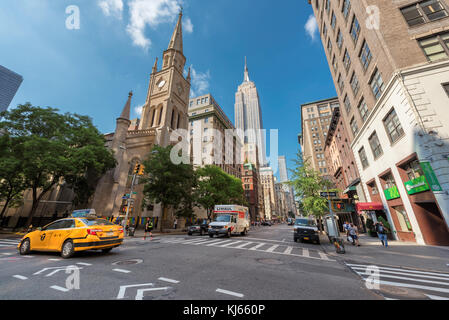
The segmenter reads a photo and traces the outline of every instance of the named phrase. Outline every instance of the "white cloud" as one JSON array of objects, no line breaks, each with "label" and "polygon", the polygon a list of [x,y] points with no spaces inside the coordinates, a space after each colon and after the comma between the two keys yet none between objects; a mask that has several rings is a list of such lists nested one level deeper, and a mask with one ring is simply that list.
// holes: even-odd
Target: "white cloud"
[{"label": "white cloud", "polygon": [[98,5],[106,16],[113,16],[117,18],[122,19],[122,14],[124,5],[123,0],[98,0]]},{"label": "white cloud", "polygon": [[190,18],[187,18],[185,21],[184,26],[183,24],[183,29],[188,33],[193,33],[193,26],[192,22]]},{"label": "white cloud", "polygon": [[307,33],[311,38],[313,40],[315,40],[316,35],[318,31],[318,27],[316,19],[314,15],[310,15],[305,25],[305,29]]},{"label": "white cloud", "polygon": [[139,117],[141,117],[143,110],[144,105],[141,105],[134,108],[134,110],[135,114]]},{"label": "white cloud", "polygon": [[130,20],[126,30],[131,37],[134,45],[141,47],[146,50],[151,46],[151,40],[145,36],[145,29],[147,25],[154,29],[161,23],[173,22],[180,10],[180,7],[177,0],[131,0],[128,2],[129,8]]},{"label": "white cloud", "polygon": [[208,71],[204,73],[198,72],[194,69],[192,64],[191,69],[191,97],[195,97],[201,95],[206,94],[209,89],[210,82],[209,84],[209,82],[211,78],[209,69]]}]

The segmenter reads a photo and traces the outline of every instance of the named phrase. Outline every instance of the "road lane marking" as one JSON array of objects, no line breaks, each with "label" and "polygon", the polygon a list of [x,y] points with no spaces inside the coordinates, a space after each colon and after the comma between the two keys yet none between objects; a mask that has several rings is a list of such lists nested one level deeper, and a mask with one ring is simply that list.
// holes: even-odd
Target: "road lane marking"
[{"label": "road lane marking", "polygon": [[12,277],[22,280],[27,280],[28,278],[24,276],[19,275],[15,275]]},{"label": "road lane marking", "polygon": [[75,264],[87,266],[91,266],[93,264],[78,262],[80,263],[77,263]]},{"label": "road lane marking", "polygon": [[158,291],[171,289],[171,287],[164,287],[162,288],[157,288],[143,289],[139,289],[137,292],[137,296],[136,294],[135,300],[143,300],[144,294],[145,292],[152,291]]},{"label": "road lane marking", "polygon": [[242,298],[245,296],[242,294],[226,290],[221,289],[217,289],[216,292],[217,292],[229,295],[234,296],[241,298]]},{"label": "road lane marking", "polygon": [[151,283],[146,283],[148,284],[142,284],[130,285],[120,286],[120,289],[118,294],[117,299],[123,299],[125,297],[125,293],[127,288],[139,287],[146,286],[155,286]]},{"label": "road lane marking", "polygon": [[206,243],[207,243],[211,240],[207,239],[209,240],[202,239],[202,240],[190,243],[186,243],[188,244],[195,245],[200,245]]},{"label": "road lane marking", "polygon": [[179,281],[167,278],[161,277],[157,279],[161,281],[177,284],[181,282]]},{"label": "road lane marking", "polygon": [[9,256],[14,254],[12,253],[2,253],[2,255],[4,255]]},{"label": "road lane marking", "polygon": [[279,245],[273,245],[273,246],[266,250],[264,251],[269,252],[274,252],[275,249],[279,247]]},{"label": "road lane marking", "polygon": [[283,254],[287,254],[287,255],[291,254],[291,253],[293,249],[293,247],[289,246],[288,246],[284,252],[283,253]]},{"label": "road lane marking", "polygon": [[321,259],[329,261],[336,261],[334,260],[329,259],[329,257],[325,254],[324,253],[319,251],[318,253]]},{"label": "road lane marking", "polygon": [[[444,276],[446,275],[438,276],[434,276],[419,274],[417,274],[405,272],[396,271],[382,270],[382,274],[393,274],[410,276],[424,278],[435,279],[449,281],[449,279]],[[350,267],[355,270],[366,271],[366,270],[368,266],[366,267]]]},{"label": "road lane marking", "polygon": [[66,292],[70,291],[70,289],[65,288],[54,285],[54,286],[49,287],[51,288],[59,291]]},{"label": "road lane marking", "polygon": [[[449,286],[449,282],[434,281],[430,280],[419,279],[408,277],[403,277],[385,274],[381,272],[380,277],[383,278],[388,278],[404,280],[408,280],[416,282],[421,282],[426,283],[437,284],[442,285]],[[371,276],[371,273],[365,272],[360,272],[356,271],[356,273],[362,276],[363,275]]]},{"label": "road lane marking", "polygon": [[424,286],[420,285],[403,283],[386,281],[380,281],[375,279],[371,279],[371,283],[386,285],[401,287],[406,287],[410,288],[427,290],[441,292],[445,293],[449,293],[449,289],[434,287]]},{"label": "road lane marking", "polygon": [[223,242],[223,240],[215,240],[213,241],[209,241],[209,244],[205,245],[208,246],[214,246],[215,244]]},{"label": "road lane marking", "polygon": [[113,271],[124,273],[131,273],[131,271],[122,269],[113,269]]},{"label": "road lane marking", "polygon": [[47,259],[50,261],[62,261],[62,259],[50,258],[52,259]]},{"label": "road lane marking", "polygon": [[190,240],[185,241],[185,239],[182,241],[180,242],[183,244],[194,244],[198,242],[201,242],[208,241],[210,240],[207,240],[200,238],[198,239],[192,239],[194,240],[188,239]]}]

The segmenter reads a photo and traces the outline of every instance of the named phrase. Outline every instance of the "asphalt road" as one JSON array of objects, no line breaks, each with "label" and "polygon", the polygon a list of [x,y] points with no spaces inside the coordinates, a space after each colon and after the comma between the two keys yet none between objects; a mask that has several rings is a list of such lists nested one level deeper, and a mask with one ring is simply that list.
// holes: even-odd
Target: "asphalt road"
[{"label": "asphalt road", "polygon": [[[65,260],[55,253],[33,253],[28,256],[20,256],[15,248],[16,239],[0,240],[0,300],[28,299],[59,300],[298,300],[321,299],[384,299],[372,290],[367,289],[364,281],[347,266],[324,253],[319,245],[293,242],[293,228],[286,225],[277,225],[270,227],[262,227],[251,231],[247,237],[217,238],[211,239],[207,236],[161,236],[152,241],[139,238],[126,239],[123,245],[107,254],[95,251],[80,253],[71,259]],[[79,274],[79,289],[76,279]]]}]

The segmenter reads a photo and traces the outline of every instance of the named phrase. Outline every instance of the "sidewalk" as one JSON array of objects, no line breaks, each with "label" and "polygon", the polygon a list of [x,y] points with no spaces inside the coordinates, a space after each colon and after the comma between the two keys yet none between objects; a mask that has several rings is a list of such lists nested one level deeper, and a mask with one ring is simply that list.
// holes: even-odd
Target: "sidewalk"
[{"label": "sidewalk", "polygon": [[449,247],[427,246],[409,242],[389,241],[389,248],[383,247],[379,239],[365,235],[360,235],[359,239],[360,247],[354,246],[346,240],[346,236],[343,233],[341,237],[346,241],[344,243],[346,254],[337,254],[334,245],[330,243],[326,235],[320,235],[321,246],[326,253],[342,260],[347,263],[355,263],[404,267],[419,269],[440,271],[449,273]]}]

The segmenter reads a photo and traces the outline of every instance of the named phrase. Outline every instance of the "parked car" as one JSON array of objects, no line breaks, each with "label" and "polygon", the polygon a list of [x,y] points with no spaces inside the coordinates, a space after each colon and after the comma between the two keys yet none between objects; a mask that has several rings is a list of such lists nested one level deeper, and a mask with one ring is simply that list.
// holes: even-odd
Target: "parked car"
[{"label": "parked car", "polygon": [[294,226],[294,241],[297,242],[298,240],[302,242],[305,241],[312,241],[318,244],[320,244],[320,240],[318,232],[318,229],[315,222],[313,220],[305,218],[298,218],[300,219],[296,219]]},{"label": "parked car", "polygon": [[207,219],[203,219],[203,220],[198,221],[198,223],[194,225],[188,227],[188,235],[191,236],[194,234],[198,233],[201,236],[205,234],[208,234],[209,223]]}]

